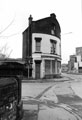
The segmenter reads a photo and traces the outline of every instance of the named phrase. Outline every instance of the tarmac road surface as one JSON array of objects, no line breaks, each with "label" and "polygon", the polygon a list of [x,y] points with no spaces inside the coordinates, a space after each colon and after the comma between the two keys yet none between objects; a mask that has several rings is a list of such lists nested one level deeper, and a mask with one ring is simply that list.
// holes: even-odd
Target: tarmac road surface
[{"label": "tarmac road surface", "polygon": [[[21,92],[24,94],[21,95],[24,95],[23,98],[24,105],[23,105],[25,112],[23,120],[55,120],[82,120],[82,88],[82,81],[64,81],[66,82],[46,83],[47,84],[39,83],[41,84],[36,83],[28,84],[27,82],[23,88],[24,90],[29,91],[30,91],[30,93],[28,92],[23,93],[25,91]],[[26,85],[30,87],[26,87],[26,89],[24,89]],[[33,90],[33,92],[31,91],[29,90]],[[27,94],[28,93],[30,94]]]}]

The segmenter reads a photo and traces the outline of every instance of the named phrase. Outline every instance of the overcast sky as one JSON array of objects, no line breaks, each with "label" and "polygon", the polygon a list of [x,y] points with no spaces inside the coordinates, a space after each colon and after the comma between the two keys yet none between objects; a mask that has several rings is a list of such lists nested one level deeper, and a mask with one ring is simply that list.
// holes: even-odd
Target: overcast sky
[{"label": "overcast sky", "polygon": [[60,34],[62,35],[61,40],[62,62],[63,63],[67,63],[69,59],[69,55],[74,54],[75,54],[75,48],[77,47],[81,47],[82,45],[82,35],[81,30],[82,32],[81,13],[81,0],[33,0],[0,0],[0,48],[5,45],[7,46],[7,54],[11,53],[10,57],[15,58],[21,58],[22,56],[22,33],[28,26],[28,18],[30,14],[33,16],[33,20],[36,20],[50,16],[51,13],[55,13],[58,21],[59,21],[61,28],[62,33]]}]

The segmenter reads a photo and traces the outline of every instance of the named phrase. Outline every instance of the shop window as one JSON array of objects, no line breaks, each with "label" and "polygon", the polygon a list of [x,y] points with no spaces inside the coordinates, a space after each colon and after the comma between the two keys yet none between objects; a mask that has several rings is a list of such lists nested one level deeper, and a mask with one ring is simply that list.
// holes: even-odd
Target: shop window
[{"label": "shop window", "polygon": [[50,60],[45,60],[45,74],[50,74]]},{"label": "shop window", "polygon": [[54,75],[55,71],[55,62],[56,61],[52,60],[52,72]]}]

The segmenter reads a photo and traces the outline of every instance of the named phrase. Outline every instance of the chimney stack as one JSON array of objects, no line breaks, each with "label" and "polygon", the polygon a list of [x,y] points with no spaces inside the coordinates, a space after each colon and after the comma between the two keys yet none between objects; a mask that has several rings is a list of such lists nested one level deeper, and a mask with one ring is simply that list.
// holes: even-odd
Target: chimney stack
[{"label": "chimney stack", "polygon": [[29,25],[31,25],[33,17],[32,19],[32,15],[30,15],[29,19],[28,17],[29,21]]}]

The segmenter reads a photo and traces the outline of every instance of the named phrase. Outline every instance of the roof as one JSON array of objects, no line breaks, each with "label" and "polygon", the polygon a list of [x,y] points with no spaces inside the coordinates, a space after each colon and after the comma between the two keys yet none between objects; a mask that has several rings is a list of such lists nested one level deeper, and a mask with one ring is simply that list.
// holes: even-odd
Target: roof
[{"label": "roof", "polygon": [[23,68],[24,63],[23,62],[15,61],[2,61],[0,64],[0,69],[4,68],[4,69],[8,68],[12,69],[13,67],[13,69],[18,68]]},{"label": "roof", "polygon": [[[60,38],[61,37],[60,34],[61,30],[60,25],[57,19],[56,20],[56,15],[53,13],[52,15],[51,13],[49,17],[47,17],[34,21],[31,22],[31,32],[34,33],[38,33],[51,34],[51,29],[53,29],[55,25],[55,35],[53,36],[56,36]],[[23,35],[26,31],[28,35],[28,30],[29,26],[23,33]]]},{"label": "roof", "polygon": [[0,78],[0,88],[3,86],[8,85],[14,83],[12,84],[16,83],[16,82],[15,78],[10,78],[6,77],[8,78]]}]

